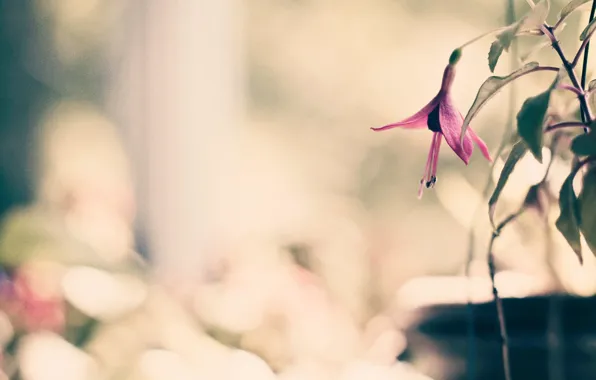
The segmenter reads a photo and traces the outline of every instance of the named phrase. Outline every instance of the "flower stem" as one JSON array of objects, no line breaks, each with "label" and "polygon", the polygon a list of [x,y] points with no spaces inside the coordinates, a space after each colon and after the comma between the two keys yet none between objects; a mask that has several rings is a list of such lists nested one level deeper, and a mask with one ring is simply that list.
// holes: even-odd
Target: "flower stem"
[{"label": "flower stem", "polygon": [[[583,47],[585,45],[583,64],[581,75],[581,85],[582,89],[585,89],[587,72],[587,67],[589,58],[590,36],[587,36],[582,44]],[[592,22],[595,16],[596,10],[596,0],[593,0],[588,23]]]},{"label": "flower stem", "polygon": [[[470,286],[471,265],[474,259],[474,247],[476,240],[475,228],[472,226],[469,233],[468,248],[465,269],[465,276],[467,280],[468,287],[467,291],[468,295],[467,300],[467,327],[468,343],[467,378],[470,380],[476,380],[476,343],[474,333],[474,311],[472,305]],[[517,100],[515,83],[512,83],[509,94],[508,118],[502,138],[497,150],[495,157],[499,157],[505,148],[514,125],[515,111]],[[516,20],[515,4],[514,0],[506,0],[506,6],[505,25],[512,25]],[[513,71],[518,61],[518,50],[517,43],[514,39],[511,46],[510,63],[510,70]],[[487,198],[492,184],[492,177],[490,174],[485,187],[483,190],[483,200]],[[475,216],[484,210],[483,204],[479,204],[474,214]],[[492,163],[489,173],[492,173],[497,162],[496,158]],[[498,30],[502,30],[508,27],[503,27]],[[504,360],[504,371],[506,366]]]},{"label": "flower stem", "polygon": [[564,128],[575,127],[582,127],[586,129],[587,125],[581,122],[560,122],[562,123],[555,124],[547,127],[544,132],[546,133],[550,132]]},{"label": "flower stem", "polygon": [[501,343],[503,366],[505,376],[505,380],[512,380],[511,373],[511,369],[509,355],[509,349],[508,334],[506,328],[506,324],[503,304],[498,292],[495,281],[496,270],[495,267],[495,257],[493,251],[494,242],[501,232],[503,228],[518,218],[526,209],[522,208],[521,209],[505,218],[505,220],[500,223],[492,234],[488,250],[488,267],[491,280],[493,298],[495,302],[497,310]]},{"label": "flower stem", "polygon": [[578,80],[575,72],[572,65],[567,59],[558,41],[552,32],[552,28],[543,24],[542,29],[551,41],[552,46],[560,58],[567,73],[573,86],[578,90],[582,91],[582,95],[578,95],[578,98],[582,112],[582,121],[586,124],[591,124],[593,120],[593,115],[592,117],[591,111],[588,105],[586,97],[582,87]]},{"label": "flower stem", "polygon": [[468,41],[459,47],[458,49],[462,49],[472,44],[485,37],[502,31],[506,29],[508,26],[504,26],[481,34]]}]

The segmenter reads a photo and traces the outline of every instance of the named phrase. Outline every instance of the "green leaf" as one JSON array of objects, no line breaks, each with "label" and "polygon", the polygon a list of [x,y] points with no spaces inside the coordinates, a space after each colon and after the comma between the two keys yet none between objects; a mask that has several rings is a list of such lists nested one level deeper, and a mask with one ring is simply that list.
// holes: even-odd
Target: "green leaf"
[{"label": "green leaf", "polygon": [[517,116],[517,129],[518,133],[522,139],[527,145],[534,156],[542,164],[543,129],[549,106],[552,92],[564,76],[565,70],[559,70],[558,74],[551,86],[544,92],[534,97],[527,98]]},{"label": "green leaf", "polygon": [[530,187],[527,193],[523,203],[523,209],[534,209],[542,215],[544,215],[547,210],[549,203],[548,196],[544,187],[544,183],[541,182]]},{"label": "green leaf", "polygon": [[559,15],[557,23],[558,25],[576,9],[582,5],[591,1],[592,0],[572,0],[564,7],[562,9]]},{"label": "green leaf", "polygon": [[510,25],[495,37],[498,38],[491,44],[488,56],[489,70],[493,72],[503,51],[508,51],[515,38],[522,34],[528,33],[540,27],[545,22],[548,12],[550,6],[548,1],[540,1],[529,13],[525,15],[518,21]]},{"label": "green leaf", "polygon": [[497,39],[492,43],[490,48],[488,57],[489,65],[489,69],[493,72],[503,51],[508,51],[518,32],[522,26],[522,22],[518,21],[505,29],[504,31],[497,35]]},{"label": "green leaf", "polygon": [[591,168],[583,179],[583,187],[579,196],[580,214],[580,218],[581,222],[580,229],[592,253],[596,255],[596,174],[596,168]]},{"label": "green leaf", "polygon": [[580,36],[580,41],[583,41],[590,38],[593,33],[596,29],[596,18],[590,22],[585,28],[582,32]]},{"label": "green leaf", "polygon": [[492,43],[490,47],[488,56],[489,68],[491,72],[494,72],[494,70],[498,62],[498,60],[505,48],[502,43],[498,40],[497,40]]},{"label": "green leaf", "polygon": [[596,155],[596,133],[593,129],[596,125],[592,123],[592,128],[589,134],[581,134],[574,138],[571,144],[571,150],[577,155],[583,156]]},{"label": "green leaf", "polygon": [[489,77],[481,86],[472,105],[468,111],[461,128],[460,142],[463,142],[467,129],[471,121],[488,101],[500,91],[503,87],[520,77],[536,70],[539,66],[538,62],[530,62],[519,69],[504,77],[494,76]]},{"label": "green leaf", "polygon": [[494,218],[495,208],[501,193],[506,184],[518,161],[524,156],[527,151],[527,147],[523,141],[518,141],[513,147],[507,159],[501,172],[495,188],[488,202],[489,210],[489,216],[491,224],[495,227]]},{"label": "green leaf", "polygon": [[556,222],[556,226],[576,254],[580,262],[583,263],[581,248],[580,231],[580,221],[579,204],[573,188],[573,181],[576,173],[573,173],[568,176],[560,190],[559,198],[560,214]]},{"label": "green leaf", "polygon": [[537,160],[542,163],[543,129],[546,114],[550,100],[551,91],[548,90],[543,93],[534,97],[529,98],[524,102],[520,111],[517,116],[518,132],[520,136],[529,148],[532,153]]}]

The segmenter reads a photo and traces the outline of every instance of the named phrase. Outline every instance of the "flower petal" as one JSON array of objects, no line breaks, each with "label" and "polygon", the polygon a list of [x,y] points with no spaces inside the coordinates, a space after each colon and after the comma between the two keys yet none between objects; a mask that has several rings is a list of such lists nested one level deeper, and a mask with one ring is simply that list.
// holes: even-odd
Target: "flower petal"
[{"label": "flower petal", "polygon": [[387,125],[377,128],[371,128],[372,130],[377,131],[381,131],[394,128],[399,127],[410,129],[427,128],[427,120],[428,116],[437,105],[441,99],[437,96],[419,111],[413,115],[401,121]]},{"label": "flower petal", "polygon": [[440,103],[439,115],[441,131],[447,143],[451,148],[460,158],[467,165],[472,154],[473,150],[473,142],[471,136],[466,133],[463,143],[463,145],[460,145],[460,137],[461,127],[463,123],[463,117],[459,111],[455,107],[449,95],[446,95]]},{"label": "flower petal", "polygon": [[485,158],[490,162],[492,162],[493,161],[487,146],[486,145],[482,139],[470,128],[468,128],[467,133],[469,133],[472,139],[476,144],[482,153]]}]

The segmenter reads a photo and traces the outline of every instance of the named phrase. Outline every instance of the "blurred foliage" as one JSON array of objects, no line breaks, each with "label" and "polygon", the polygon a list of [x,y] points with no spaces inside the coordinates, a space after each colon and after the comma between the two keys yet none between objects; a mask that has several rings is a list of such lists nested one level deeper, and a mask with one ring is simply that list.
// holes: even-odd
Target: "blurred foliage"
[{"label": "blurred foliage", "polygon": [[[475,157],[467,168],[451,156],[441,160],[441,182],[424,202],[414,201],[429,135],[396,132],[390,136],[373,135],[369,128],[408,114],[436,91],[444,60],[455,46],[477,34],[502,24],[500,1],[259,1],[243,2],[246,88],[238,89],[246,99],[247,116],[232,136],[240,159],[225,167],[226,157],[205,164],[233,183],[204,204],[220,204],[221,214],[207,216],[210,247],[196,250],[205,257],[204,266],[185,275],[162,276],[158,265],[143,258],[139,252],[138,218],[147,217],[146,204],[135,196],[135,186],[143,186],[132,168],[143,167],[149,153],[155,162],[178,148],[167,139],[159,151],[132,153],[121,137],[130,126],[113,104],[129,106],[141,125],[137,138],[143,141],[153,124],[143,118],[147,103],[135,104],[129,99],[155,90],[143,81],[131,81],[132,73],[144,72],[149,48],[144,39],[164,25],[178,31],[179,44],[198,44],[201,36],[189,36],[170,11],[147,17],[147,1],[89,0],[20,1],[0,0],[0,211],[0,344],[3,348],[0,368],[13,379],[188,379],[200,376],[212,379],[424,379],[417,371],[394,359],[406,346],[395,319],[415,304],[461,302],[465,292],[461,277],[468,227],[489,235],[492,226],[473,217],[487,176],[485,163]],[[510,231],[504,231],[497,250],[503,275],[518,273],[503,285],[502,294],[540,293],[553,287],[539,214],[527,214]],[[549,194],[557,194],[568,172],[571,154],[542,147],[543,165],[528,155],[518,158],[505,187],[501,186],[496,219],[523,203],[528,189],[541,182],[550,162]],[[570,249],[559,235],[553,238],[555,268],[567,292],[586,295],[596,290],[595,260],[587,256],[583,268],[569,258]],[[489,41],[467,50],[453,96],[458,104],[472,104],[478,88],[490,73],[486,63]],[[474,120],[474,128],[493,147],[499,142],[506,118],[502,111],[506,96],[496,95]],[[538,74],[523,79],[519,93],[526,98],[546,89],[552,78]],[[565,99],[553,102],[552,117],[580,116],[575,105]],[[194,99],[181,99],[184,88],[167,88],[166,103],[149,105],[165,109]],[[173,56],[155,58],[173,63],[183,78],[193,69]],[[561,39],[567,41],[580,22],[572,13]],[[491,176],[496,180],[508,163],[498,156]],[[179,190],[187,205],[201,201],[201,195]],[[213,126],[200,123],[201,104],[197,104],[197,129],[206,135]],[[552,61],[552,52],[543,48],[532,59]],[[586,192],[578,196],[584,210],[594,194]],[[474,268],[473,277],[486,277],[484,262]],[[161,223],[161,228],[184,234],[188,229]],[[158,127],[168,130],[176,120],[163,119]],[[425,274],[451,276],[410,281]],[[504,73],[509,70],[496,61],[493,70]],[[571,136],[562,136],[561,145],[571,144]],[[543,211],[554,221],[553,206]],[[478,293],[491,289],[484,283],[478,286]],[[520,47],[531,48],[534,44],[523,40]],[[178,162],[194,169],[197,162]],[[486,248],[486,242],[479,241],[474,248]],[[166,252],[175,261],[179,252]]]}]

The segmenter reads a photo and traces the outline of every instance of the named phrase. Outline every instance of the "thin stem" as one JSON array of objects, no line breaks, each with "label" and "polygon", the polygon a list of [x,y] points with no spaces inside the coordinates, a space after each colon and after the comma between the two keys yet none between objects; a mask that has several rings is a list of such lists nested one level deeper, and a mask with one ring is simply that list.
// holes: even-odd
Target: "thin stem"
[{"label": "thin stem", "polygon": [[[549,38],[554,49],[558,54],[569,77],[574,87],[580,90],[583,90],[578,80],[573,68],[570,63],[566,58],[564,53],[562,50],[558,41],[554,36],[552,32],[552,28],[545,25],[543,25],[542,28],[545,33]],[[582,111],[582,118],[584,123],[589,124],[593,121],[593,117],[589,108],[585,94],[583,92],[578,97]]]},{"label": "thin stem", "polygon": [[[468,322],[467,320],[468,348],[468,367],[467,376],[469,380],[475,380],[476,376],[476,348],[474,330],[474,312],[470,295],[470,289],[468,289],[467,309]],[[508,116],[508,120],[495,156],[499,157],[505,148],[510,134],[514,126],[515,110],[517,100],[515,83],[511,83],[509,95]],[[476,239],[475,228],[471,227],[469,236],[468,251],[465,268],[465,274],[469,288],[470,284],[471,265],[474,258],[474,247]],[[506,0],[506,7],[505,24],[510,25],[516,21],[515,0]],[[516,40],[511,43],[510,64],[510,70],[513,71],[518,61],[519,52]],[[489,193],[492,183],[492,176],[489,175],[483,193],[482,199],[486,199]],[[480,203],[476,209],[474,215],[475,219],[479,213],[484,210],[483,203]],[[491,164],[489,173],[492,173],[497,162],[496,158]]]},{"label": "thin stem", "polygon": [[495,279],[496,272],[495,265],[495,257],[493,251],[494,242],[501,232],[503,228],[515,220],[523,213],[524,209],[523,208],[508,216],[504,221],[500,223],[492,234],[488,250],[488,267],[491,280],[493,298],[496,305],[499,324],[504,374],[505,374],[505,380],[512,380],[511,373],[511,369],[509,355],[509,345],[503,304],[496,286]]},{"label": "thin stem", "polygon": [[561,84],[557,87],[574,93],[575,95],[580,96],[584,93],[583,91],[572,86],[564,84]]},{"label": "thin stem", "polygon": [[[546,168],[545,173],[540,183],[541,185],[546,183],[551,168],[553,163],[556,156],[556,153],[561,135],[561,133],[557,132],[556,132],[553,137],[551,141],[550,147],[551,156]],[[549,215],[545,213],[546,217]]]},{"label": "thin stem", "polygon": [[[589,43],[590,39],[586,38],[582,43],[570,65],[572,66],[570,67],[575,67],[583,53],[584,53],[584,62],[586,59],[587,55],[589,51]],[[582,82],[582,89],[585,84],[585,80],[583,84]],[[582,72],[582,76],[583,78],[583,74]]]},{"label": "thin stem", "polygon": [[544,133],[550,132],[564,128],[577,127],[581,127],[585,128],[587,127],[585,123],[579,122],[562,122],[546,127]]},{"label": "thin stem", "polygon": [[[581,77],[581,88],[585,90],[587,71],[587,67],[589,58],[590,36],[587,36],[581,46],[585,45],[585,49]],[[593,0],[588,23],[592,22],[595,16],[596,10],[596,0]]]},{"label": "thin stem", "polygon": [[[562,334],[561,311],[561,300],[559,294],[553,294],[549,301],[549,306],[547,332],[548,360],[548,380],[560,380],[564,378],[563,361],[563,342],[561,338]],[[550,247],[546,249],[553,250]]]},{"label": "thin stem", "polygon": [[504,26],[506,27],[501,27],[487,32],[480,34],[482,35],[477,36],[463,44],[457,49],[462,49],[472,44],[485,37],[502,31],[506,29],[508,26]]},{"label": "thin stem", "polygon": [[[548,203],[544,208],[542,215],[544,224],[545,250],[545,255],[549,272],[554,283],[556,291],[549,301],[549,306],[547,332],[548,362],[548,380],[564,380],[563,361],[563,343],[561,339],[562,333],[562,325],[560,315],[561,308],[560,297],[555,293],[563,290],[563,285],[556,269],[555,260],[555,252],[551,226],[549,221]],[[544,176],[540,184],[546,183],[550,169],[555,158],[561,133],[557,131],[552,139],[550,146],[551,156]]]},{"label": "thin stem", "polygon": [[533,70],[529,72],[542,71],[549,71],[558,72],[559,70],[559,68],[551,66],[538,66]]}]

